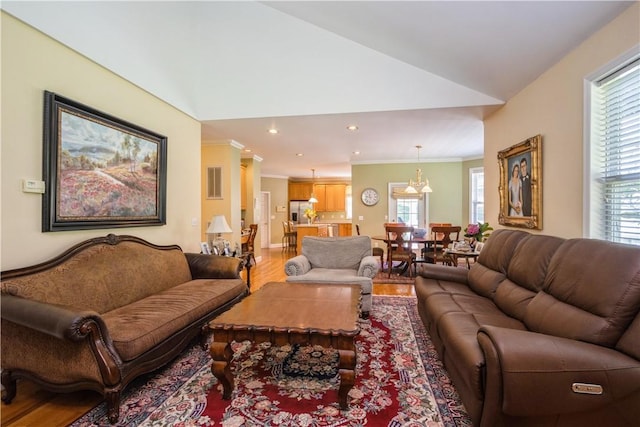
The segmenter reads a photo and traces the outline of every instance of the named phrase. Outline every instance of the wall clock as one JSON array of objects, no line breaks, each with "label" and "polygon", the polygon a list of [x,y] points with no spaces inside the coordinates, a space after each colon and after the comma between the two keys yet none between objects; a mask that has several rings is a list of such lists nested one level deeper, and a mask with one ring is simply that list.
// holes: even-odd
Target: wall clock
[{"label": "wall clock", "polygon": [[379,195],[378,193],[375,189],[371,188],[367,188],[362,191],[361,195],[361,199],[363,203],[367,206],[372,206],[379,202]]}]

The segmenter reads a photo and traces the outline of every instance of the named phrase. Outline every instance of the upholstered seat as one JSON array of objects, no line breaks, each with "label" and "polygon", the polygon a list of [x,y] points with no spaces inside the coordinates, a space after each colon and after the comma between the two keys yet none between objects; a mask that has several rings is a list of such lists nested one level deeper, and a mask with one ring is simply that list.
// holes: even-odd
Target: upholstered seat
[{"label": "upholstered seat", "polygon": [[334,283],[359,284],[362,288],[362,317],[367,317],[372,305],[372,279],[377,274],[379,267],[376,257],[371,255],[371,239],[367,236],[337,237],[325,237],[305,236],[302,241],[302,254],[289,259],[285,264],[285,272],[287,276],[286,282],[311,283]]}]

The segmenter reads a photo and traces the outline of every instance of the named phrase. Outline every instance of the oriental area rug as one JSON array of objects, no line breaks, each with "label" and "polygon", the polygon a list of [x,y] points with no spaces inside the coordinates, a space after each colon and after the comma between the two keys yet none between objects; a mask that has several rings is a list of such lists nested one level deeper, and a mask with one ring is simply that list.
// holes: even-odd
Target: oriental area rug
[{"label": "oriental area rug", "polygon": [[[255,345],[245,341],[233,344],[234,358],[231,365],[236,387],[230,400],[221,400],[221,387],[210,370],[210,355],[195,344],[166,368],[139,378],[123,392],[119,426],[221,426],[225,427],[260,426],[319,427],[323,426],[344,427],[380,426],[393,427],[472,426],[471,422],[419,318],[414,297],[392,297],[374,296],[369,319],[361,320],[361,331],[356,340],[357,360],[355,384],[349,394],[349,410],[340,410],[337,401],[338,378],[337,371],[337,355],[331,348],[290,346],[276,347],[266,343]],[[104,402],[71,424],[76,427],[109,425]]]}]

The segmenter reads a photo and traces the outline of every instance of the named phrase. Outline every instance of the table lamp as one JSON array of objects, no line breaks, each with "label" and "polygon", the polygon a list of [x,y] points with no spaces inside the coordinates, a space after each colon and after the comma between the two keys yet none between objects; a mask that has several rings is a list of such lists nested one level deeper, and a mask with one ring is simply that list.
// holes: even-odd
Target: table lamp
[{"label": "table lamp", "polygon": [[222,233],[232,233],[233,231],[229,226],[224,215],[214,215],[212,218],[206,231],[207,235],[215,234],[215,238],[211,240],[211,246],[218,248],[218,254],[219,252],[220,246],[219,246],[222,241]]}]

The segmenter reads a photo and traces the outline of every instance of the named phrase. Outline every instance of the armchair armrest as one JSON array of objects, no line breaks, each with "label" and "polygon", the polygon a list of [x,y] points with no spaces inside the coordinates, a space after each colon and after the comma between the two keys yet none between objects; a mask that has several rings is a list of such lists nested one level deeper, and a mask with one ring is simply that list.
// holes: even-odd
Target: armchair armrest
[{"label": "armchair armrest", "polygon": [[420,276],[425,278],[439,280],[455,282],[466,284],[468,284],[468,269],[454,268],[448,266],[433,264],[424,264],[424,266],[420,272]]},{"label": "armchair armrest", "polygon": [[298,255],[288,260],[285,264],[285,274],[288,276],[299,276],[305,274],[311,270],[311,265],[307,257],[303,255]]},{"label": "armchair armrest", "polygon": [[378,273],[379,269],[379,265],[376,257],[370,255],[367,256],[363,257],[360,263],[357,274],[359,276],[374,278],[377,273]]},{"label": "armchair armrest", "polygon": [[214,255],[210,255],[191,253],[185,253],[193,279],[234,279],[241,278],[240,273],[244,265],[244,261],[240,258]]},{"label": "armchair armrest", "polygon": [[484,408],[501,409],[505,414],[529,417],[578,412],[586,412],[624,400],[631,395],[640,393],[640,362],[614,349],[575,340],[526,331],[489,326],[482,326],[478,332],[478,341],[485,355],[486,365],[486,384]]}]

